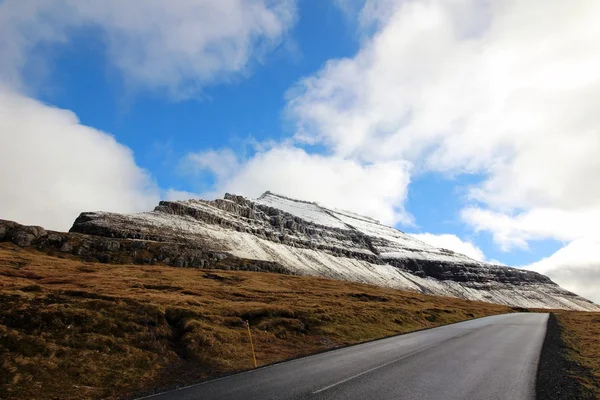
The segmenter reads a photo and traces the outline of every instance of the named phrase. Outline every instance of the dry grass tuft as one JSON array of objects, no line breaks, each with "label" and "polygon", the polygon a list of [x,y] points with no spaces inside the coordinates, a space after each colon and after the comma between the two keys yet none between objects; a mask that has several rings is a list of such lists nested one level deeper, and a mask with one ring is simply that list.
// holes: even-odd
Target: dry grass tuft
[{"label": "dry grass tuft", "polygon": [[596,398],[600,399],[600,313],[556,311],[557,320],[562,329],[562,338],[567,348],[569,357],[578,364],[589,370],[590,374],[585,377],[575,373],[574,377],[580,381],[584,386],[594,391]]},{"label": "dry grass tuft", "polygon": [[232,272],[150,266],[85,263],[72,258],[60,259],[2,242],[0,251],[0,399],[43,399],[118,398],[151,389],[196,381],[252,367],[252,361],[244,319],[250,322],[259,364],[266,364],[354,343],[488,315],[511,312],[511,308],[492,304],[429,296],[354,283],[310,277],[300,277],[266,273]]}]

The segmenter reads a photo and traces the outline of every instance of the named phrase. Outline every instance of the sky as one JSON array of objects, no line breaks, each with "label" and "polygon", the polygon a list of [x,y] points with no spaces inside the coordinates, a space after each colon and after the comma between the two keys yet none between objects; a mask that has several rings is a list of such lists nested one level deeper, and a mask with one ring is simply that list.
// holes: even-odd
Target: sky
[{"label": "sky", "polygon": [[494,2],[479,0],[148,0],[143,3],[112,0],[0,0],[0,169],[0,218],[67,231],[80,211],[138,212],[150,210],[162,199],[215,198],[229,192],[255,198],[266,190],[367,215],[412,234],[431,244],[464,253],[476,259],[543,272],[568,289],[600,303],[600,114],[597,109],[600,99],[600,1],[543,0]]}]

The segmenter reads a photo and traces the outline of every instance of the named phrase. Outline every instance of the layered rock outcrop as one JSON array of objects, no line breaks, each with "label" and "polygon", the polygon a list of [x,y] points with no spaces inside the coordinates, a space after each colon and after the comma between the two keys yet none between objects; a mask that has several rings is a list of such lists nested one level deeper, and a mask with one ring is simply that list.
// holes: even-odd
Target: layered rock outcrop
[{"label": "layered rock outcrop", "polygon": [[159,263],[177,267],[206,268],[270,272],[289,274],[289,270],[274,262],[242,259],[222,251],[209,250],[200,242],[179,242],[175,241],[165,242],[108,237],[93,235],[48,231],[38,226],[25,226],[12,221],[0,220],[0,242],[11,242],[21,247],[32,247],[53,255],[72,255],[86,261],[126,264],[125,263],[150,265]]}]

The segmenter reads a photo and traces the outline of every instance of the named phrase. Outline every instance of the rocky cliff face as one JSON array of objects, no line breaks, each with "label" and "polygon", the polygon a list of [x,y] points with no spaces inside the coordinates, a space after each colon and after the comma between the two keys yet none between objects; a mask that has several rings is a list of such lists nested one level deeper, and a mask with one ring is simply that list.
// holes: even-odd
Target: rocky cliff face
[{"label": "rocky cliff face", "polygon": [[124,264],[165,264],[177,267],[208,268],[234,270],[256,271],[289,274],[288,270],[277,263],[261,260],[249,260],[233,256],[223,251],[210,250],[203,241],[174,241],[164,242],[106,237],[98,235],[90,235],[49,231],[37,226],[24,226],[12,221],[0,220],[0,242],[11,242],[21,247],[32,247],[55,256],[75,256],[85,261]]},{"label": "rocky cliff face", "polygon": [[328,209],[315,203],[303,202],[267,192],[256,201],[227,193],[224,199],[213,200],[163,201],[151,212],[129,215],[99,212],[83,213],[76,220],[69,234],[49,233],[38,227],[9,227],[0,223],[0,240],[10,240],[21,245],[30,245],[63,251],[106,262],[162,263],[182,267],[245,269],[329,277],[427,293],[527,307],[600,310],[598,306],[559,287],[547,277],[534,272],[478,262],[461,254],[427,245],[396,229],[382,225],[369,218],[337,210]]}]

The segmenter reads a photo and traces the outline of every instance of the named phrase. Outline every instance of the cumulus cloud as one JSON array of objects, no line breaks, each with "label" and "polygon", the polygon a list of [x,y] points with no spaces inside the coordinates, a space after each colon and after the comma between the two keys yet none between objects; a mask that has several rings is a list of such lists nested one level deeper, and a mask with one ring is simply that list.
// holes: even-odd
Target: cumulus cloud
[{"label": "cumulus cloud", "polygon": [[550,256],[530,265],[523,267],[547,275],[562,287],[579,294],[599,304],[600,304],[600,267],[600,237],[595,236],[576,240],[568,244]]},{"label": "cumulus cloud", "polygon": [[209,150],[197,153],[189,153],[184,159],[181,164],[181,168],[184,172],[196,174],[203,171],[209,171],[215,175],[219,180],[226,180],[236,173],[236,172],[240,167],[237,155],[230,149],[222,149],[220,150]]},{"label": "cumulus cloud", "polygon": [[3,172],[0,176],[2,191],[0,198],[0,218],[15,220],[21,223],[38,225],[57,230],[68,230],[80,212],[99,210],[130,212],[146,210],[155,205],[159,197],[157,188],[146,171],[137,166],[130,149],[118,143],[112,136],[81,124],[72,112],[50,106],[7,90],[0,90],[0,168]]},{"label": "cumulus cloud", "polygon": [[100,34],[108,56],[108,64],[119,72],[126,84],[135,89],[162,90],[175,97],[187,97],[193,95],[205,85],[228,79],[246,71],[249,64],[277,45],[295,19],[295,3],[291,0],[276,1],[266,0],[179,0],[173,1],[147,0],[142,3],[116,0],[36,0],[24,2],[19,0],[6,0],[0,4],[0,65],[0,74],[14,84],[23,84],[21,72],[31,60],[31,51],[46,45],[66,43],[72,35],[83,29],[94,29]]},{"label": "cumulus cloud", "polygon": [[492,232],[494,240],[506,251],[516,248],[528,249],[528,242],[532,240],[555,239],[568,242],[574,240],[595,235],[597,231],[597,225],[592,221],[600,221],[600,207],[595,207],[573,210],[567,210],[555,208],[533,208],[527,211],[515,213],[503,213],[477,207],[467,207],[462,212],[462,218],[478,231],[488,231]]},{"label": "cumulus cloud", "polygon": [[163,192],[162,197],[166,200],[170,201],[185,200],[193,199],[202,197],[202,195],[197,193],[186,191],[178,190],[173,188],[169,188]]},{"label": "cumulus cloud", "polygon": [[422,233],[418,234],[410,234],[415,238],[435,247],[447,249],[462,254],[479,261],[486,261],[486,258],[482,250],[470,241],[464,241],[454,234],[441,234]]},{"label": "cumulus cloud", "polygon": [[389,224],[394,224],[399,222],[410,223],[411,219],[402,206],[404,202],[409,181],[410,164],[399,161],[365,164],[335,156],[312,154],[296,147],[283,145],[265,150],[246,160],[232,159],[230,150],[202,152],[188,155],[184,162],[192,171],[208,169],[216,174],[217,180],[214,192],[202,194],[206,197],[216,197],[228,192],[244,195],[250,197],[257,197],[267,190],[304,200],[319,202],[327,206],[365,214]]}]

